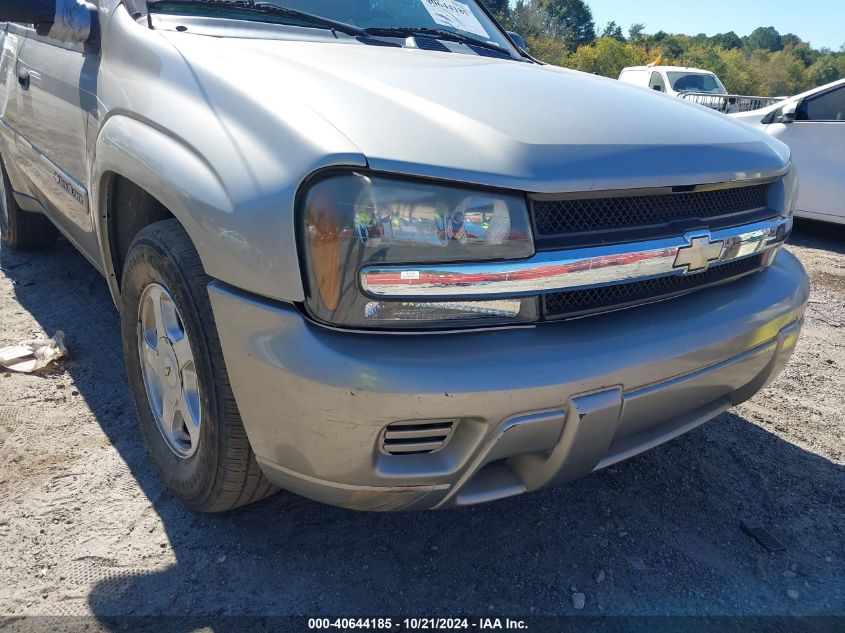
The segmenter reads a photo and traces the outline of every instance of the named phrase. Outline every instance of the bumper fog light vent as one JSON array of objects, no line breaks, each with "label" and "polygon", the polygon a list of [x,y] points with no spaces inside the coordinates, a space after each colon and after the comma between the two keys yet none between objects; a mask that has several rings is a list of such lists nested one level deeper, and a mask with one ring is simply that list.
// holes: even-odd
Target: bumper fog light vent
[{"label": "bumper fog light vent", "polygon": [[448,443],[451,438],[455,423],[454,419],[444,421],[434,421],[402,422],[394,423],[386,427],[382,436],[381,447],[382,452],[391,455],[415,455],[432,453],[442,450]]}]

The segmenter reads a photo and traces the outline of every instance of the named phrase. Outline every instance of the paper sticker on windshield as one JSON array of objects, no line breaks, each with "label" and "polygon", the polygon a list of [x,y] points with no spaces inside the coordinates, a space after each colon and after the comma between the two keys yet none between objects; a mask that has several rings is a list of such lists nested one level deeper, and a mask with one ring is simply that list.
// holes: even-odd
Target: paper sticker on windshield
[{"label": "paper sticker on windshield", "polygon": [[460,31],[468,32],[488,39],[490,36],[468,6],[457,0],[420,0],[436,23],[443,26],[448,26]]}]

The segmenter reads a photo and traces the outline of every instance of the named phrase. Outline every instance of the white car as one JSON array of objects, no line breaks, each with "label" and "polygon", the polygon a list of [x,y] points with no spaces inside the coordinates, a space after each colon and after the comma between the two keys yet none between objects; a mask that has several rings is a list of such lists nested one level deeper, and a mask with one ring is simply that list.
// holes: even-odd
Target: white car
[{"label": "white car", "polygon": [[836,223],[845,224],[845,141],[845,78],[791,98],[764,109],[733,115],[738,120],[764,131],[790,146],[800,181],[799,193],[795,212],[796,216]]}]

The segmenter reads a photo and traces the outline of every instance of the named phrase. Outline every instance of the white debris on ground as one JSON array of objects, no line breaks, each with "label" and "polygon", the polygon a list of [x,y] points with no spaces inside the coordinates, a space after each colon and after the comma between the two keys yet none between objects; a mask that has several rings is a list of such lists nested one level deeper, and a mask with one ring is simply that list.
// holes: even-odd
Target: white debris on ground
[{"label": "white debris on ground", "polygon": [[59,329],[52,338],[40,338],[23,341],[18,344],[0,349],[0,366],[9,370],[21,373],[31,373],[44,368],[60,358],[67,356],[67,350],[64,340],[64,333]]}]

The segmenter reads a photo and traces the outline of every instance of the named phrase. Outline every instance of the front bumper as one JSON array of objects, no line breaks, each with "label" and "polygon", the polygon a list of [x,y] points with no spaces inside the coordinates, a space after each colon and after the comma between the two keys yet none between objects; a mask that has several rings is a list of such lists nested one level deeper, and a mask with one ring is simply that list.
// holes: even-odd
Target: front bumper
[{"label": "front bumper", "polygon": [[[309,323],[292,307],[256,300],[215,282],[209,290],[232,386],[250,441],[265,474],[279,486],[319,501],[362,510],[430,509],[490,501],[574,479],[634,455],[691,429],[752,396],[781,371],[795,346],[809,293],[806,274],[795,257],[784,250],[768,270],[737,281],[648,306],[578,320],[519,329],[419,335],[382,335],[332,331]],[[457,419],[451,442],[439,452],[415,455],[389,455],[378,449],[385,427],[393,422]]]}]

